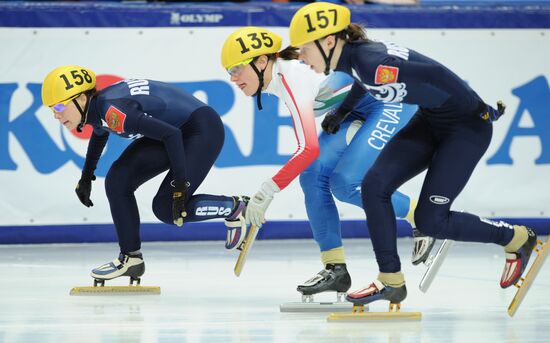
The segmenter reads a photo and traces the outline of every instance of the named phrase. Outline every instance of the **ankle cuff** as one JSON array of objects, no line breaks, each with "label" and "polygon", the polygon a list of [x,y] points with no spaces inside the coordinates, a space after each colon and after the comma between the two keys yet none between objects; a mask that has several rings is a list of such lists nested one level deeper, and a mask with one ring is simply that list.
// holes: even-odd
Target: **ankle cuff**
[{"label": "ankle cuff", "polygon": [[345,260],[344,251],[343,247],[337,247],[339,248],[334,248],[327,251],[322,251],[321,254],[321,258],[323,265],[332,264],[341,264],[345,263]]},{"label": "ankle cuff", "polygon": [[528,239],[528,233],[526,227],[517,225],[513,225],[514,234],[512,240],[506,245],[504,246],[505,250],[505,252],[510,253],[518,251],[521,247]]},{"label": "ankle cuff", "polygon": [[384,284],[388,286],[395,287],[400,287],[404,285],[405,283],[404,274],[401,272],[390,273],[386,273],[380,272],[378,276],[378,280],[379,280]]}]

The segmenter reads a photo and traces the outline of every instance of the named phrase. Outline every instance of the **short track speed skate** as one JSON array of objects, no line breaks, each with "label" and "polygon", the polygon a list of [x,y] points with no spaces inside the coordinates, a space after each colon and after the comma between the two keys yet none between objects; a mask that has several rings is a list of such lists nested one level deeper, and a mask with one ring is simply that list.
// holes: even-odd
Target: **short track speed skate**
[{"label": "short track speed skate", "polygon": [[[345,264],[327,264],[326,267],[313,277],[297,287],[298,292],[302,293],[302,302],[285,303],[280,305],[280,312],[327,312],[350,311],[351,305],[342,299],[351,286],[351,278],[348,272]],[[336,302],[314,302],[314,295],[324,292],[335,292],[337,297]]]},{"label": "short track speed skate", "polygon": [[[372,321],[401,320],[421,320],[421,312],[401,312],[401,302],[407,297],[407,292],[405,284],[399,287],[387,286],[378,280],[374,280],[369,286],[348,294],[345,299],[354,304],[353,305],[352,311],[347,313],[331,313],[327,319],[329,321]],[[380,300],[386,300],[390,302],[389,308],[389,312],[366,312],[365,308],[368,304]]]},{"label": "short track speed skate", "polygon": [[248,255],[255,241],[259,229],[254,225],[247,226],[245,218],[246,212],[246,208],[250,198],[246,196],[235,196],[236,208],[233,214],[224,221],[227,228],[227,237],[225,247],[226,249],[231,250],[235,249],[240,251],[237,261],[234,268],[234,273],[237,277],[240,276]]},{"label": "short track speed skate", "polygon": [[[92,270],[91,275],[94,279],[94,283],[93,287],[76,287],[70,290],[70,295],[110,294],[160,294],[160,287],[140,286],[141,278],[145,270],[145,265],[141,254],[131,255],[120,253],[119,257],[110,262]],[[105,281],[123,276],[130,276],[130,286],[105,286]]]},{"label": "short track speed skate", "polygon": [[412,253],[411,261],[413,265],[417,265],[426,261],[429,257],[434,245],[436,240],[432,237],[427,236],[421,233],[417,228],[413,228],[413,235],[414,245]]},{"label": "short track speed skate", "polygon": [[436,253],[431,255],[423,262],[428,267],[424,274],[419,285],[419,289],[426,294],[433,281],[449,251],[451,247],[454,243],[454,241],[448,239],[443,241]]},{"label": "short track speed skate", "polygon": [[[536,252],[537,255],[534,261],[524,277],[520,277],[518,281],[514,284],[518,289],[508,308],[508,314],[513,317],[527,293],[530,287],[534,281],[540,269],[544,263],[550,249],[550,236],[544,243],[535,236],[536,242],[535,244],[529,243],[526,245]],[[528,257],[524,264],[526,269],[528,262]],[[528,255],[532,254],[529,250]]]},{"label": "short track speed skate", "polygon": [[255,241],[256,237],[258,233],[258,228],[254,225],[250,225],[250,227],[243,242],[237,248],[240,252],[236,263],[234,269],[234,273],[237,277],[240,276],[248,255]]}]

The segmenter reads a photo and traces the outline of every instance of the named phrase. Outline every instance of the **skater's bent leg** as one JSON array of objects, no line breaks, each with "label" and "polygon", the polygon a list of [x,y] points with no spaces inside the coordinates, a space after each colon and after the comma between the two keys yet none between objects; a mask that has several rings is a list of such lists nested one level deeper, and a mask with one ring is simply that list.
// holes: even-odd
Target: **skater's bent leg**
[{"label": "skater's bent leg", "polygon": [[363,181],[361,189],[364,208],[367,216],[367,222],[380,272],[393,273],[401,270],[399,257],[397,253],[396,240],[396,224],[394,208],[391,201],[391,197],[398,187],[425,169],[434,151],[431,135],[422,118],[415,116],[407,126],[403,129],[388,143]]},{"label": "skater's bent leg", "polygon": [[431,162],[423,185],[415,215],[415,220],[418,228],[422,233],[436,238],[499,244],[503,246],[509,243],[512,239],[514,232],[511,225],[504,223],[496,223],[469,213],[450,211],[450,207],[465,186],[479,160],[487,149],[492,133],[492,127],[481,120],[479,124],[473,123],[473,128],[466,124],[456,129],[455,134],[445,138],[440,145],[437,153]]},{"label": "skater's bent leg", "polygon": [[116,161],[112,165],[105,179],[105,188],[118,238],[121,251],[127,253],[139,251],[141,246],[140,233],[140,220],[134,192],[139,186],[167,169],[169,164],[165,149],[161,142],[155,141],[147,138],[143,138],[130,144]]},{"label": "skater's bent leg", "polygon": [[[337,134],[341,134],[348,144],[336,166],[330,180],[331,189],[335,197],[339,200],[363,208],[360,190],[362,181],[366,173],[372,166],[387,143],[406,125],[416,112],[417,107],[412,105],[387,103],[373,103],[367,100],[363,103],[359,103],[354,112],[361,116],[368,113],[363,124],[359,126],[357,120],[351,122],[349,126],[343,127]],[[402,198],[398,196],[393,200],[396,214],[401,218],[406,215],[409,204]],[[382,133],[379,125],[383,125],[387,130]],[[387,124],[391,118],[391,125]]]},{"label": "skater's bent leg", "polygon": [[340,222],[337,208],[329,188],[327,173],[322,172],[322,166],[316,161],[305,171],[299,176],[300,184],[304,193],[306,210],[314,238],[320,248],[321,252],[327,251],[342,246]]},{"label": "skater's bent leg", "polygon": [[[191,118],[182,128],[182,134],[184,142],[187,180],[190,184],[186,197],[186,206],[188,215],[184,218],[184,222],[201,221],[216,218],[227,218],[232,214],[236,201],[233,197],[207,194],[193,195],[196,190],[207,176],[220,152],[224,142],[224,128],[218,114],[211,107],[202,107],[191,114]],[[171,185],[172,175],[170,171],[163,181],[153,201],[153,210],[157,218],[165,223],[172,224],[172,197],[173,189]]]},{"label": "skater's bent leg", "polygon": [[346,267],[344,251],[342,244],[339,215],[330,189],[329,178],[347,146],[344,135],[351,123],[346,121],[342,126],[342,131],[335,135],[321,134],[319,139],[321,155],[300,175],[300,184],[304,193],[306,209],[314,238],[319,246],[321,253],[321,259],[324,269],[298,286],[297,290],[305,296],[309,296],[325,291],[345,292],[351,287],[351,279]]},{"label": "skater's bent leg", "polygon": [[[344,263],[340,223],[338,211],[332,195],[329,183],[331,174],[347,147],[345,134],[352,122],[347,121],[342,124],[341,131],[334,135],[322,133],[319,138],[319,143],[321,152],[317,159],[304,171],[300,175],[299,180],[304,196],[306,210],[314,238],[320,248],[323,261],[336,259],[340,263]],[[336,253],[337,251],[338,258],[334,253],[330,253],[334,248]]]}]

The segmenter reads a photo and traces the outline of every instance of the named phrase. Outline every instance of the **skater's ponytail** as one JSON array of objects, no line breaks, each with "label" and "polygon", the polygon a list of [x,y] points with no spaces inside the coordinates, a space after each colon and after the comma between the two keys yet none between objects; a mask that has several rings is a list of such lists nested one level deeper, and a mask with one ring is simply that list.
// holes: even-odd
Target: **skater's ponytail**
[{"label": "skater's ponytail", "polygon": [[350,23],[345,29],[341,31],[336,34],[337,38],[345,40],[348,43],[360,42],[363,41],[368,41],[366,33],[366,29],[363,25],[356,23]]},{"label": "skater's ponytail", "polygon": [[290,46],[289,46],[284,49],[276,53],[268,54],[266,55],[270,61],[274,61],[278,58],[280,58],[284,60],[293,60],[298,59],[299,54],[298,52],[298,48]]}]

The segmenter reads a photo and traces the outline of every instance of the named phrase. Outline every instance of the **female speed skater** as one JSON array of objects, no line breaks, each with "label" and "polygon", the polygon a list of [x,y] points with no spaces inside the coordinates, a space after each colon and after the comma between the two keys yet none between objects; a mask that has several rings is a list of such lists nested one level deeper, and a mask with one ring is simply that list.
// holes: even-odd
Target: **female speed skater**
[{"label": "female speed skater", "polygon": [[[233,32],[224,43],[221,55],[222,65],[229,73],[231,81],[247,96],[255,96],[260,107],[262,92],[275,95],[284,101],[292,116],[298,147],[291,159],[273,176],[262,184],[259,191],[251,198],[245,213],[246,221],[260,227],[264,222],[265,213],[275,194],[283,189],[299,175],[301,186],[304,192],[306,209],[314,237],[320,248],[322,262],[325,268],[296,289],[306,297],[325,291],[347,292],[351,285],[351,279],[347,270],[342,242],[339,216],[333,196],[342,201],[362,207],[359,187],[362,179],[388,140],[410,119],[416,110],[416,106],[397,104],[385,104],[366,94],[347,118],[330,129],[330,123],[322,122],[333,134],[323,133],[318,137],[315,125],[315,116],[322,115],[339,103],[351,86],[353,79],[343,73],[334,73],[328,77],[317,74],[298,61],[296,49],[288,48],[281,51],[282,38],[269,30],[257,27],[244,27]],[[414,226],[412,215],[415,204],[409,197],[396,191],[391,198],[397,217],[406,219]],[[433,245],[433,239],[416,234],[413,263],[417,264],[426,259]]]},{"label": "female speed skater", "polygon": [[475,167],[485,152],[491,140],[493,124],[505,111],[501,102],[496,109],[488,105],[459,77],[443,65],[417,52],[391,43],[368,39],[362,26],[350,22],[350,9],[331,3],[318,2],[304,6],[295,13],[290,25],[290,45],[299,48],[301,60],[318,72],[341,71],[354,76],[357,80],[343,104],[330,118],[335,124],[348,117],[346,108],[351,108],[367,93],[386,103],[402,103],[418,105],[419,109],[406,126],[391,139],[367,173],[361,185],[363,202],[373,246],[380,272],[376,280],[367,287],[348,294],[346,299],[358,305],[378,300],[388,300],[392,303],[400,303],[406,296],[405,281],[396,247],[395,206],[389,199],[398,187],[423,171],[427,171],[413,219],[419,230],[426,235],[439,239],[499,244],[504,247],[506,259],[500,285],[505,288],[515,284],[524,271],[536,242],[536,234],[529,228],[500,221],[496,222],[467,213],[451,211],[450,207],[465,186]]}]

